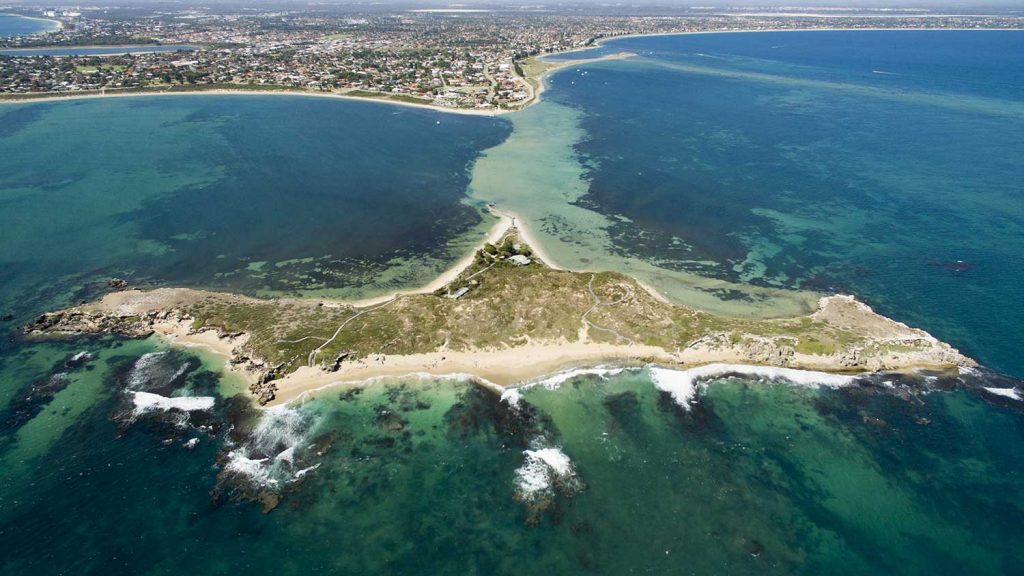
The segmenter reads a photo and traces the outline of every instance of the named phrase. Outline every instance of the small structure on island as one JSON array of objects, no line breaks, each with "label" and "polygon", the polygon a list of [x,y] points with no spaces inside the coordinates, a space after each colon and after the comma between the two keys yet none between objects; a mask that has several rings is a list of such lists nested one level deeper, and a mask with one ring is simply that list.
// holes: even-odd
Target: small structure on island
[{"label": "small structure on island", "polygon": [[469,287],[461,287],[454,292],[450,292],[447,296],[447,298],[454,299],[458,299],[465,295],[469,291]]},{"label": "small structure on island", "polygon": [[516,266],[524,266],[530,264],[531,262],[530,258],[524,255],[520,254],[516,254],[516,255],[509,257],[508,260],[511,263]]}]

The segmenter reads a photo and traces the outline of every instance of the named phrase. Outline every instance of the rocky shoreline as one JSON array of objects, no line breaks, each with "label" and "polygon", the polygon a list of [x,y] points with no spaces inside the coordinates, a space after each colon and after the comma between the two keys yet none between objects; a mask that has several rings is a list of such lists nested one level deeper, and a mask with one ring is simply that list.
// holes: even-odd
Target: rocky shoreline
[{"label": "rocky shoreline", "polygon": [[[113,335],[135,339],[144,339],[156,334],[170,338],[185,336],[186,343],[193,336],[207,334],[231,348],[227,358],[231,366],[246,377],[249,392],[260,405],[265,405],[275,399],[277,391],[276,379],[281,378],[283,365],[270,365],[244,346],[249,336],[243,332],[227,332],[214,328],[191,329],[195,318],[179,309],[151,310],[135,314],[110,313],[78,308],[43,314],[22,328],[22,333],[29,337],[76,337],[94,335]],[[201,346],[204,342],[191,342]]]},{"label": "rocky shoreline", "polygon": [[[819,308],[810,318],[825,325],[855,332],[866,338],[858,345],[850,345],[829,354],[812,354],[799,349],[799,338],[785,334],[772,335],[718,331],[705,333],[680,349],[670,350],[655,346],[557,342],[537,342],[504,350],[446,351],[442,348],[416,354],[367,356],[349,352],[330,355],[322,365],[289,370],[285,362],[268,362],[259,352],[247,332],[202,325],[184,306],[163,307],[169,303],[181,302],[182,290],[163,289],[149,292],[118,292],[113,306],[109,297],[97,303],[44,314],[22,329],[27,337],[66,337],[109,334],[130,338],[146,338],[156,334],[186,345],[205,345],[226,356],[232,368],[246,377],[252,397],[261,407],[282,399],[280,385],[288,389],[283,401],[330,384],[420,373],[446,374],[467,373],[507,387],[572,366],[612,362],[652,363],[683,368],[715,362],[723,362],[846,373],[857,373],[974,367],[977,363],[926,333],[878,315],[851,296],[822,297]],[[190,297],[244,299],[238,296],[186,291]],[[517,362],[531,367],[525,371],[501,370]]]}]

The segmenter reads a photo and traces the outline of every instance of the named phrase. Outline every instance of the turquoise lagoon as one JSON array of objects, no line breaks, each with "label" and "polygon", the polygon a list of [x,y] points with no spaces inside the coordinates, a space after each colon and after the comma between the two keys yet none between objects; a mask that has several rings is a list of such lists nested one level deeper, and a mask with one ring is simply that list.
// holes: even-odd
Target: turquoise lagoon
[{"label": "turquoise lagoon", "polygon": [[[258,294],[363,296],[420,283],[456,260],[494,221],[480,209],[488,200],[519,213],[562,265],[629,270],[681,299],[740,315],[802,310],[828,289],[852,291],[887,313],[933,331],[1004,373],[1020,376],[1020,267],[1011,256],[1020,248],[1020,96],[1013,73],[1020,35],[843,33],[841,47],[822,33],[708,35],[619,40],[597,50],[635,51],[638,58],[580,66],[555,73],[542,104],[504,118],[457,116],[382,104],[280,96],[185,96],[23,104],[0,107],[0,311],[14,315],[7,331],[41,311],[99,294],[114,275],[138,285],[185,285]],[[223,359],[150,340],[88,339],[33,344],[13,338],[0,346],[0,573],[166,574],[195,573],[680,574],[1004,574],[1024,571],[1024,468],[1021,402],[976,387],[1008,388],[1017,382],[988,372],[956,378],[883,375],[838,388],[799,386],[728,373],[704,382],[694,402],[680,404],[653,385],[667,374],[646,369],[594,371],[527,389],[516,407],[468,381],[412,379],[327,391],[311,401],[258,413],[239,395],[242,383],[222,372]],[[145,409],[150,393],[195,411]]]}]

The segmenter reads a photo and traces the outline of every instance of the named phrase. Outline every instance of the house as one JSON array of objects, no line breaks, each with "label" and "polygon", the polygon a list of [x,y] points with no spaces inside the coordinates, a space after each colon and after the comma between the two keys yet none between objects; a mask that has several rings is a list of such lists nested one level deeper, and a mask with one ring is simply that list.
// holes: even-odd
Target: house
[{"label": "house", "polygon": [[530,264],[531,259],[524,255],[518,254],[508,258],[509,262],[516,266],[524,266]]}]

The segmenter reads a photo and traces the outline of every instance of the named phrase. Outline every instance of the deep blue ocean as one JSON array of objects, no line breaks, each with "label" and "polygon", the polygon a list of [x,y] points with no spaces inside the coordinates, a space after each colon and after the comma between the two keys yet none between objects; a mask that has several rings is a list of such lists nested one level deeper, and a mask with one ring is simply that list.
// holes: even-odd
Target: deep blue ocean
[{"label": "deep blue ocean", "polygon": [[[984,392],[974,385],[1012,387],[1010,379],[883,377],[842,388],[798,386],[737,375],[705,382],[694,405],[681,406],[654,387],[651,368],[592,374],[526,390],[517,408],[469,381],[412,379],[328,391],[305,403],[257,412],[223,369],[224,361],[202,351],[170,349],[162,341],[101,338],[31,343],[17,336],[17,327],[43,311],[102,294],[111,276],[142,286],[185,285],[263,295],[360,296],[423,283],[479,240],[492,221],[466,193],[479,156],[514,139],[512,120],[444,114],[383,104],[281,96],[171,96],[0,105],[0,316],[0,395],[0,575],[47,574],[915,574],[1015,574],[1024,572],[1024,417],[1019,400]],[[753,286],[853,292],[883,312],[928,330],[1003,373],[1020,376],[1024,236],[1022,35],[991,33],[846,32],[700,35],[617,40],[597,51],[634,51],[636,58],[571,67],[554,75],[541,105],[572,108],[584,131],[572,158],[587,167],[586,193],[574,202],[618,222],[610,231],[616,253]],[[190,412],[136,409],[137,394],[214,399],[212,408]]]}]

